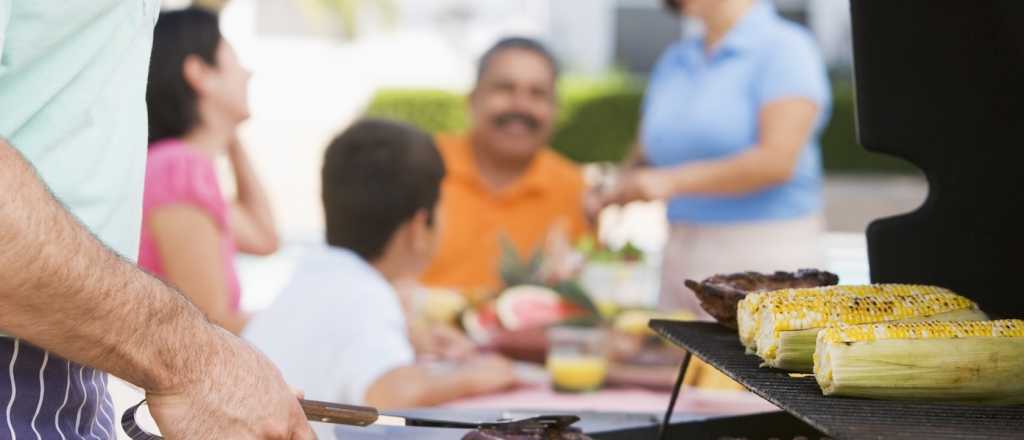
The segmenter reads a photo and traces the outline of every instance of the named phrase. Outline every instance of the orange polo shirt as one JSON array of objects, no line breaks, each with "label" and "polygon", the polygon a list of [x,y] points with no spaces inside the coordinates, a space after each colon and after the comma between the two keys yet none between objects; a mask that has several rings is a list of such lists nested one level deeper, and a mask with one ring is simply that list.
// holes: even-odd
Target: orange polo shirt
[{"label": "orange polo shirt", "polygon": [[585,186],[578,166],[547,148],[540,151],[524,174],[515,183],[500,191],[491,190],[480,177],[468,135],[438,135],[435,140],[445,162],[447,174],[442,184],[442,197],[439,209],[443,224],[438,252],[422,278],[424,285],[456,289],[468,295],[475,295],[501,287],[499,272],[500,236],[506,236],[525,259],[542,245],[553,226],[560,223],[574,240],[587,232],[589,227],[584,215],[582,202]]}]

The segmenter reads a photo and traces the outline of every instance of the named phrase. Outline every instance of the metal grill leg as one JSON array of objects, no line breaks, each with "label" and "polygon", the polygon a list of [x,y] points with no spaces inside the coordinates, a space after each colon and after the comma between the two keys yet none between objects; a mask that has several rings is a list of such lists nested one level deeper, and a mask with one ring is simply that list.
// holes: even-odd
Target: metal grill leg
[{"label": "metal grill leg", "polygon": [[685,354],[681,364],[680,370],[671,395],[669,405],[663,420],[659,428],[657,436],[657,440],[665,440],[665,436],[671,420],[677,400],[679,394],[686,374],[691,357],[689,350]]}]

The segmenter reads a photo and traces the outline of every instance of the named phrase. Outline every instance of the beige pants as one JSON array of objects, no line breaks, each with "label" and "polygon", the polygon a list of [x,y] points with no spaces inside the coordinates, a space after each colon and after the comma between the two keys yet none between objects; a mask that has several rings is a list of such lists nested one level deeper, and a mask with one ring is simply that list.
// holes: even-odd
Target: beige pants
[{"label": "beige pants", "polygon": [[711,319],[701,308],[693,292],[684,285],[684,280],[691,279],[699,281],[712,275],[747,271],[772,272],[777,270],[792,271],[803,268],[816,268],[825,269],[825,255],[822,242],[823,220],[820,214],[793,220],[734,224],[730,225],[706,225],[672,224],[664,256],[662,271],[662,283],[659,307],[664,310],[688,310],[706,319]]}]

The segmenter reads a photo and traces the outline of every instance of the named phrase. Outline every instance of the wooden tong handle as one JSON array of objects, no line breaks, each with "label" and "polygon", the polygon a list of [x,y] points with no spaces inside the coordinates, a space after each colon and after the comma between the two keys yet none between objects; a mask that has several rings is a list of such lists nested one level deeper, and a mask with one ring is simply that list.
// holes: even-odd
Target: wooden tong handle
[{"label": "wooden tong handle", "polygon": [[379,417],[379,413],[377,409],[370,407],[366,407],[308,400],[300,400],[301,405],[305,413],[308,420],[312,421],[365,427],[371,425],[376,422]]}]

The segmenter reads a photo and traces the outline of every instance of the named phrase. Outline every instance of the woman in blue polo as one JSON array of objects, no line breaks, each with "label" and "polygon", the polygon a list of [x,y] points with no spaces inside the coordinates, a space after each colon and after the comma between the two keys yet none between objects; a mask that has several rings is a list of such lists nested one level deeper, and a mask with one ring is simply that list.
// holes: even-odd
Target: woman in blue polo
[{"label": "woman in blue polo", "polygon": [[665,253],[661,307],[673,309],[687,309],[701,313],[694,295],[682,285],[685,278],[698,279],[718,273],[752,270],[761,271],[785,270],[822,266],[822,170],[818,138],[830,112],[830,87],[822,58],[808,30],[781,18],[769,0],[665,0],[671,9],[704,23],[704,34],[677,42],[664,52],[652,73],[645,100],[638,142],[617,187],[604,196],[604,204],[625,203],[636,200],[667,200],[671,234]]}]

